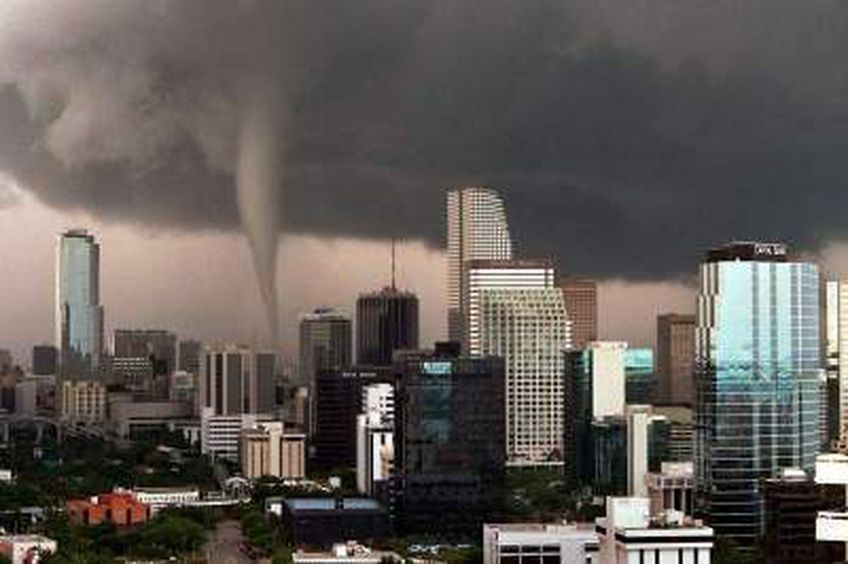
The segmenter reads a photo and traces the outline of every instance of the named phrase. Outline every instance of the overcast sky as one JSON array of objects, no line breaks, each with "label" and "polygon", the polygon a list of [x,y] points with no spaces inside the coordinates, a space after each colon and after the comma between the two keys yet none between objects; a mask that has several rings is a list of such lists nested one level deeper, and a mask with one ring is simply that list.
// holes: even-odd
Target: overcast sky
[{"label": "overcast sky", "polygon": [[[16,343],[49,339],[53,235],[64,226],[88,225],[104,245],[103,295],[109,326],[158,324],[207,338],[243,338],[262,330],[251,256],[239,234],[243,216],[249,218],[255,246],[273,228],[284,234],[278,262],[281,334],[290,339],[295,312],[328,301],[350,306],[356,292],[383,283],[388,237],[405,238],[406,284],[422,295],[426,336],[442,334],[444,190],[449,186],[486,184],[503,189],[517,246],[524,256],[553,256],[562,272],[604,279],[602,318],[606,336],[650,340],[655,310],[692,308],[686,288],[704,248],[732,239],[781,240],[811,256],[824,255],[829,269],[838,271],[846,235],[848,107],[848,4],[841,0],[642,0],[323,0],[3,0],[0,11],[0,228],[3,232],[0,341]],[[267,106],[259,125],[275,141],[265,158],[244,167],[244,150],[262,140],[246,117]],[[244,179],[267,179],[271,191],[256,190],[247,211],[235,189]]]}]

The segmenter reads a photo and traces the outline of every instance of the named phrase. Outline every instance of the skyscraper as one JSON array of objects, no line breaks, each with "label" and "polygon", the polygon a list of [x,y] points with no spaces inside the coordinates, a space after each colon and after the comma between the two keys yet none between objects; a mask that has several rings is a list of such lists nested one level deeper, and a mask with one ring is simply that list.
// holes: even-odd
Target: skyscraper
[{"label": "skyscraper", "polygon": [[80,228],[66,232],[58,236],[56,250],[55,287],[55,340],[63,370],[67,377],[72,365],[81,370],[86,366],[97,366],[103,351],[103,310],[99,296],[99,271],[100,249],[93,236]]},{"label": "skyscraper", "polygon": [[512,244],[504,204],[499,194],[491,188],[457,188],[448,191],[447,199],[448,305],[448,322],[449,340],[466,344],[465,332],[466,312],[468,296],[466,287],[465,266],[469,261],[477,259],[512,259]]},{"label": "skyscraper", "polygon": [[572,345],[574,349],[582,349],[589,343],[598,340],[597,309],[597,284],[594,280],[584,279],[564,279],[560,284],[564,296],[566,308],[572,324]]},{"label": "skyscraper", "polygon": [[317,373],[323,370],[331,370],[351,366],[352,331],[350,317],[339,311],[328,308],[320,308],[302,316],[300,322],[299,356],[300,360],[300,376],[304,383],[314,390],[314,380]]},{"label": "skyscraper", "polygon": [[202,354],[202,345],[199,341],[193,340],[181,340],[178,344],[178,369],[195,375],[199,374],[201,354]]},{"label": "skyscraper", "polygon": [[472,356],[501,356],[506,361],[507,449],[508,463],[512,465],[562,465],[564,429],[564,382],[562,371],[565,351],[570,347],[570,329],[561,290],[554,285],[554,268],[546,261],[508,261],[474,260],[466,264],[466,283],[468,291],[467,322],[468,350]]},{"label": "skyscraper", "polygon": [[206,347],[203,357],[200,382],[200,410],[209,409],[212,415],[267,414],[272,412],[274,408],[275,363],[276,355],[271,352],[254,351],[246,347],[233,345]]},{"label": "skyscraper", "polygon": [[658,392],[657,403],[668,405],[690,405],[694,402],[693,371],[695,339],[695,315],[668,313],[657,316],[657,372]]},{"label": "skyscraper", "polygon": [[361,365],[388,366],[392,364],[392,356],[395,350],[418,349],[419,331],[419,304],[417,296],[411,292],[401,291],[392,286],[377,292],[360,295],[357,302],[357,363]]},{"label": "skyscraper", "polygon": [[818,267],[810,263],[788,261],[785,245],[758,243],[734,243],[708,252],[700,270],[695,349],[697,398],[696,409],[696,466],[700,503],[717,534],[728,535],[743,543],[754,543],[763,532],[765,510],[760,481],[777,476],[781,468],[796,467],[812,473],[820,443],[820,375],[821,371]]},{"label": "skyscraper", "polygon": [[53,375],[56,373],[57,361],[57,351],[55,347],[50,345],[35,345],[32,350],[32,366],[33,374],[38,375]]},{"label": "skyscraper", "polygon": [[848,388],[848,281],[827,281],[825,296],[825,343],[827,383],[830,394],[829,409],[827,415],[829,419],[829,438],[833,439],[848,438]]},{"label": "skyscraper", "polygon": [[500,357],[473,358],[457,356],[455,349],[437,344],[435,351],[402,352],[395,365],[397,376],[395,420],[395,483],[397,522],[402,532],[430,533],[447,531],[474,534],[485,518],[485,497],[498,491],[495,485],[503,475],[505,458],[504,365]]}]

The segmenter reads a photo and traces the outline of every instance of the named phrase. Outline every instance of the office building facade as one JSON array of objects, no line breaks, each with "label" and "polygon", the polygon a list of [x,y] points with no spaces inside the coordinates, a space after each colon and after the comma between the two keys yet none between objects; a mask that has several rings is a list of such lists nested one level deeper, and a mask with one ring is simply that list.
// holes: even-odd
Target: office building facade
[{"label": "office building facade", "polygon": [[387,287],[378,292],[360,295],[357,301],[356,333],[357,347],[357,363],[361,365],[388,366],[392,365],[392,356],[395,350],[414,350],[418,348],[419,336],[419,302],[417,296],[410,292],[398,290],[393,287]]},{"label": "office building facade", "polygon": [[656,403],[667,405],[693,405],[694,398],[695,316],[671,313],[657,316],[657,346],[656,367],[658,386]]},{"label": "office building facade", "polygon": [[355,468],[357,463],[357,418],[363,411],[363,390],[368,386],[382,383],[391,384],[393,380],[391,367],[356,367],[338,370],[324,370],[319,372],[316,380],[315,407],[314,460],[317,466],[327,469],[342,468]]},{"label": "office building facade", "polygon": [[33,374],[41,376],[50,375],[54,375],[57,373],[58,361],[58,356],[56,347],[49,345],[35,345],[32,350],[32,368]]},{"label": "office building facade", "polygon": [[476,532],[485,517],[486,495],[493,493],[503,474],[505,462],[505,371],[502,359],[493,357],[479,358],[456,356],[438,346],[435,351],[403,353],[396,363],[397,379],[395,399],[395,508],[398,525],[403,533],[450,531]]},{"label": "office building facade", "polygon": [[506,361],[507,413],[507,455],[509,464],[517,466],[563,465],[564,416],[563,412],[564,388],[562,365],[565,352],[571,346],[570,327],[561,290],[554,286],[554,269],[548,261],[492,261],[474,260],[466,264],[468,298],[467,349],[472,356],[500,356]]},{"label": "office building facade", "polygon": [[241,434],[239,454],[241,465],[242,475],[248,479],[258,479],[264,477],[270,477],[293,480],[305,478],[305,435],[301,433],[287,432],[282,421],[258,422],[255,427],[242,429]]},{"label": "office building facade", "polygon": [[270,413],[275,409],[274,388],[276,355],[272,352],[255,351],[247,347],[232,345],[214,345],[205,348],[202,362],[200,384],[200,409],[209,408],[216,415],[237,415],[243,413]]},{"label": "office building facade", "polygon": [[469,261],[479,259],[508,260],[512,258],[513,247],[508,225],[504,203],[499,193],[491,188],[466,187],[449,190],[447,194],[447,208],[448,332],[449,340],[453,342],[468,343],[465,334],[466,330],[468,293],[466,286],[465,266]]},{"label": "office building facade", "polygon": [[55,286],[55,345],[59,353],[59,359],[67,376],[79,377],[91,374],[91,369],[99,364],[103,351],[103,308],[100,302],[99,271],[100,267],[100,246],[86,230],[70,230],[58,236],[56,247]]},{"label": "office building facade", "polygon": [[826,282],[825,291],[825,338],[826,374],[830,401],[828,403],[831,408],[827,414],[832,419],[828,424],[828,438],[833,440],[848,439],[848,379],[848,280],[834,280]]},{"label": "office building facade", "polygon": [[634,348],[628,347],[625,352],[625,400],[627,404],[654,404],[656,400],[656,379],[654,367],[654,356],[652,348]]},{"label": "office building facade", "polygon": [[701,506],[717,534],[730,536],[746,545],[760,540],[764,526],[764,501],[759,482],[776,476],[781,468],[794,467],[811,473],[821,442],[821,354],[818,269],[814,264],[789,261],[784,245],[759,243],[735,243],[710,251],[700,269],[700,287],[697,301],[696,350],[697,400],[695,413],[696,433],[696,469]]},{"label": "office building facade", "polygon": [[592,279],[566,279],[560,282],[566,306],[572,326],[572,349],[577,350],[583,349],[589,342],[598,341],[598,317],[597,282]]}]

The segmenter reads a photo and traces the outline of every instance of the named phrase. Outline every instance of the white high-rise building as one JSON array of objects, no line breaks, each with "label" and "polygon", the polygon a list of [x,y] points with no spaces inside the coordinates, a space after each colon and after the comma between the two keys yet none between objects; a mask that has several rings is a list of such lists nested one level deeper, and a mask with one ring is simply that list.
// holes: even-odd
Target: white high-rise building
[{"label": "white high-rise building", "polygon": [[626,342],[598,341],[587,344],[587,351],[590,357],[591,367],[592,402],[592,413],[595,418],[624,415],[626,396],[626,353],[628,346]]},{"label": "white high-rise building", "polygon": [[469,261],[477,259],[494,259],[507,260],[512,258],[512,244],[503,201],[498,192],[490,188],[467,187],[449,190],[447,196],[448,304],[448,324],[450,340],[466,344],[465,326],[468,295],[466,285],[465,268]]},{"label": "white high-rise building", "polygon": [[59,360],[67,375],[80,376],[68,372],[81,369],[83,365],[97,366],[103,351],[103,308],[100,304],[99,279],[100,247],[92,235],[81,229],[74,229],[59,235],[56,242],[55,290],[55,344],[59,353]]},{"label": "white high-rise building", "polygon": [[465,269],[469,292],[468,317],[468,350],[472,356],[502,356],[506,364],[507,429],[507,458],[510,465],[563,465],[564,405],[564,353],[571,345],[570,327],[561,290],[555,286],[553,266],[543,261],[478,261],[470,261]]},{"label": "white high-rise building", "polygon": [[247,347],[232,345],[206,347],[201,362],[200,393],[199,399],[200,411],[211,408],[213,415],[235,415],[243,413],[271,413],[274,409],[275,383],[275,367],[276,355],[272,352],[254,351]]}]

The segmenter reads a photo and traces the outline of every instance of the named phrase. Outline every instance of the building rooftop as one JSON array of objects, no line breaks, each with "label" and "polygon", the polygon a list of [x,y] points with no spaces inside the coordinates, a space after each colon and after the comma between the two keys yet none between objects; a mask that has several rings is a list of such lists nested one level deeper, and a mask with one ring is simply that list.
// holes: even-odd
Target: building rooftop
[{"label": "building rooftop", "polygon": [[384,508],[376,501],[369,498],[345,498],[341,499],[329,498],[288,498],[283,500],[287,507],[293,512],[306,511],[329,511],[340,510],[344,511],[373,510],[381,510]]},{"label": "building rooftop", "polygon": [[741,241],[735,241],[722,246],[711,249],[706,253],[706,262],[743,261],[772,262],[786,262],[788,253],[787,246],[781,243],[767,242]]}]

